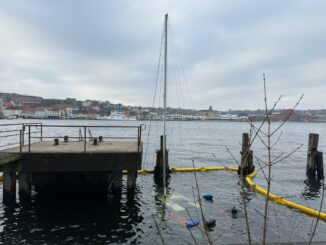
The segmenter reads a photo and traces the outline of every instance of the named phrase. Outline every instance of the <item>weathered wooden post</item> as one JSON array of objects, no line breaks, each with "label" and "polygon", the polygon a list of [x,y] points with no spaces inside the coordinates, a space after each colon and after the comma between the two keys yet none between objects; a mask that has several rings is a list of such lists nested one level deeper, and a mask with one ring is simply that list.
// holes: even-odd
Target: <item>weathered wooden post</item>
[{"label": "weathered wooden post", "polygon": [[255,168],[254,164],[253,163],[253,152],[254,151],[250,150],[250,143],[249,134],[247,133],[243,133],[242,138],[242,150],[240,151],[241,157],[241,163],[238,169],[238,174],[241,174],[241,172],[243,176],[245,176],[253,172]]},{"label": "weathered wooden post", "polygon": [[31,178],[30,173],[26,172],[19,172],[19,194],[24,196],[29,197],[31,194]]},{"label": "weathered wooden post", "polygon": [[306,172],[309,178],[315,178],[316,176],[316,171],[317,173],[317,177],[320,179],[324,178],[323,161],[323,153],[318,151],[318,147],[319,135],[314,133],[310,133],[309,136],[308,144],[307,161]]},{"label": "weathered wooden post", "polygon": [[3,178],[3,202],[5,203],[14,201],[16,196],[16,167],[13,165],[6,164],[4,167]]},{"label": "weathered wooden post", "polygon": [[[154,178],[158,180],[163,178],[163,165],[164,167],[163,160],[163,135],[161,135],[160,138],[160,149],[156,151],[156,165],[154,169]],[[165,153],[165,158],[166,174],[170,173],[169,172],[168,155],[168,151],[166,148]],[[166,139],[165,137],[165,141],[166,143]]]},{"label": "weathered wooden post", "polygon": [[64,138],[64,142],[67,143],[68,141],[68,135],[65,135]]},{"label": "weathered wooden post", "polygon": [[59,145],[59,140],[60,139],[56,138],[54,140],[54,145]]},{"label": "weathered wooden post", "polygon": [[94,138],[93,141],[93,145],[97,145],[98,143],[97,138]]},{"label": "weathered wooden post", "polygon": [[114,171],[113,174],[113,190],[117,191],[121,191],[122,185],[122,171]]},{"label": "weathered wooden post", "polygon": [[130,189],[134,188],[136,183],[136,180],[137,170],[128,170],[127,177],[127,188]]},{"label": "weathered wooden post", "polygon": [[99,136],[99,142],[103,142],[103,136]]}]

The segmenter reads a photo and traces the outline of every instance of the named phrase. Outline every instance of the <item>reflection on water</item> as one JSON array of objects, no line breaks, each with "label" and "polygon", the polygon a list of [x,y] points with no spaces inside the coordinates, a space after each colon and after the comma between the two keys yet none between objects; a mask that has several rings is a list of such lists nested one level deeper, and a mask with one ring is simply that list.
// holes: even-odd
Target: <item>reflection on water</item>
[{"label": "reflection on water", "polygon": [[[154,182],[152,175],[139,175],[137,179],[137,187],[134,194],[124,190],[108,199],[80,198],[59,198],[50,200],[39,195],[33,196],[32,200],[23,204],[22,199],[12,205],[1,204],[2,192],[0,183],[0,244],[83,244],[126,243],[157,244],[160,239],[152,217],[154,215],[166,244],[190,244],[193,240],[184,226],[185,221],[190,219],[187,210],[192,218],[198,219],[198,210],[194,205],[194,190],[196,186],[193,173],[176,173],[172,175],[167,189],[168,197],[166,202],[162,202],[162,188]],[[216,228],[210,233],[216,244],[239,243],[247,243],[247,238],[242,195],[245,195],[252,237],[253,241],[257,242],[261,241],[261,228],[263,224],[263,217],[265,198],[254,192],[246,185],[243,191],[238,177],[228,172],[197,172],[198,182],[201,193],[210,192],[214,197],[213,202],[203,201],[203,210],[206,218],[214,218],[217,222]],[[248,125],[244,123],[206,122],[169,122],[170,127],[176,130],[168,135],[170,167],[191,167],[193,159],[197,166],[221,166],[221,162],[230,168],[236,164],[225,149],[226,145],[239,157],[241,135],[248,130]],[[304,181],[306,177],[306,149],[296,152],[282,163],[273,166],[273,180],[272,189],[276,194],[293,196],[291,200],[315,209],[320,206],[321,181]],[[268,240],[273,242],[302,241],[308,241],[313,218],[286,207],[270,202]],[[284,132],[274,152],[290,152],[300,144],[307,143],[308,132],[317,132],[321,135],[326,135],[326,124],[317,124],[290,123],[285,125]],[[161,130],[159,122],[152,122],[152,134],[147,137],[148,130],[143,132],[144,148],[144,168],[153,169]],[[315,240],[326,241],[326,222],[319,222]],[[266,157],[264,147],[257,141],[253,146],[255,156],[262,158]],[[116,124],[116,122],[88,121],[76,121],[75,124]],[[255,179],[258,185],[266,186],[266,181],[262,173],[258,173]],[[194,228],[193,232],[199,244],[203,244],[203,238],[198,230]],[[141,122],[119,122],[119,125],[137,125]],[[326,145],[326,137],[320,137],[320,149]],[[238,210],[236,219],[232,214],[233,206]],[[50,121],[59,124],[71,123],[71,121]],[[69,134],[70,132],[63,131],[48,133]],[[216,154],[219,162],[212,158],[212,153]],[[112,130],[112,136],[122,134]],[[293,233],[292,240],[288,237]],[[149,129],[149,122],[142,122],[147,124]],[[100,130],[97,134],[104,134]],[[324,202],[323,213],[326,207]]]},{"label": "reflection on water", "polygon": [[308,178],[304,181],[305,185],[304,190],[302,193],[302,197],[307,200],[308,199],[315,199],[320,197],[321,192],[322,182],[323,180],[312,178]]},{"label": "reflection on water", "polygon": [[134,193],[123,190],[120,194],[115,193],[114,197],[110,200],[83,198],[50,198],[46,196],[35,195],[32,200],[4,206],[1,215],[1,225],[0,240],[2,244],[21,244],[60,243],[69,242],[86,244],[101,243],[125,243],[129,238],[136,237],[137,230],[136,227],[144,220],[139,211],[140,203],[139,189],[136,189]]}]

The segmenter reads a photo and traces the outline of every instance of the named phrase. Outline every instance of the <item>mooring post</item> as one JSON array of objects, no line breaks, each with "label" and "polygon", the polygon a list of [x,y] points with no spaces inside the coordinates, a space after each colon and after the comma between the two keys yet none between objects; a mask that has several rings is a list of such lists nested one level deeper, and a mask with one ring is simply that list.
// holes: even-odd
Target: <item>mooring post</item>
[{"label": "mooring post", "polygon": [[316,171],[317,173],[317,177],[320,179],[324,178],[323,161],[323,153],[318,151],[318,147],[319,135],[314,133],[310,133],[309,136],[308,142],[307,161],[306,172],[308,176],[308,177],[315,178],[316,176]]},{"label": "mooring post", "polygon": [[134,188],[136,183],[136,178],[137,170],[128,170],[127,177],[127,188]]},{"label": "mooring post", "polygon": [[19,194],[27,197],[31,195],[31,178],[30,173],[26,172],[20,172],[19,175]]},{"label": "mooring post", "polygon": [[253,152],[254,151],[250,150],[250,143],[249,134],[247,133],[243,133],[242,138],[242,150],[240,151],[241,157],[241,163],[238,169],[238,173],[241,174],[242,171],[243,176],[247,175],[253,172],[255,168],[253,162]]},{"label": "mooring post", "polygon": [[323,160],[323,153],[318,151],[317,151],[317,177],[320,179],[324,179],[324,175]]},{"label": "mooring post", "polygon": [[65,135],[64,137],[64,141],[66,144],[69,140],[69,139],[68,135]]},{"label": "mooring post", "polygon": [[[160,148],[156,153],[156,165],[154,169],[154,177],[157,178],[162,178],[163,174],[163,165],[164,167],[163,160],[163,135],[161,135],[160,138]],[[168,156],[168,152],[167,148],[165,152],[166,156],[165,159],[166,165],[165,163],[166,168],[166,172],[168,175],[169,171]],[[165,141],[166,143],[166,138]]]}]

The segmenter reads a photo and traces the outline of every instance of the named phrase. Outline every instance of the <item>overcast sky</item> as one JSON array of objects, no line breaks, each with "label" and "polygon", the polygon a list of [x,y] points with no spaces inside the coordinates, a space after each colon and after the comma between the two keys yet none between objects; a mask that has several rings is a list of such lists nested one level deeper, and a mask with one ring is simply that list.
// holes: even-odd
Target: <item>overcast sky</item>
[{"label": "overcast sky", "polygon": [[[270,105],[281,93],[284,97],[279,108],[293,106],[303,92],[305,97],[298,108],[326,108],[325,98],[326,92],[326,1],[321,0],[269,1],[229,1],[192,1],[188,0],[154,1],[100,1],[34,0],[28,1],[0,0],[0,91],[5,92],[12,92],[42,96],[46,98],[60,98],[73,97],[79,99],[96,99],[131,105],[151,106],[153,102],[153,87],[155,83],[163,28],[164,14],[169,13],[169,22],[177,49],[170,45],[169,61],[170,69],[168,84],[169,90],[168,94],[169,106],[202,109],[212,105],[216,110],[264,108],[262,74],[266,73]],[[174,73],[176,56],[184,72]],[[185,79],[176,74],[184,74]]]}]

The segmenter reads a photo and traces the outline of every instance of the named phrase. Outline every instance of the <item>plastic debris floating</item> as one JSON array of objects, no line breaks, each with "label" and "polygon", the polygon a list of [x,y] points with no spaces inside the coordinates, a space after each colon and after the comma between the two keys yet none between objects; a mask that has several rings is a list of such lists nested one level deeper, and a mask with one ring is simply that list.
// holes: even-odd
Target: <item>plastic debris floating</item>
[{"label": "plastic debris floating", "polygon": [[204,199],[208,201],[212,201],[213,199],[213,195],[209,193],[205,193],[203,196]]},{"label": "plastic debris floating", "polygon": [[199,221],[188,221],[190,222],[186,222],[186,226],[187,228],[191,228],[199,225]]}]

